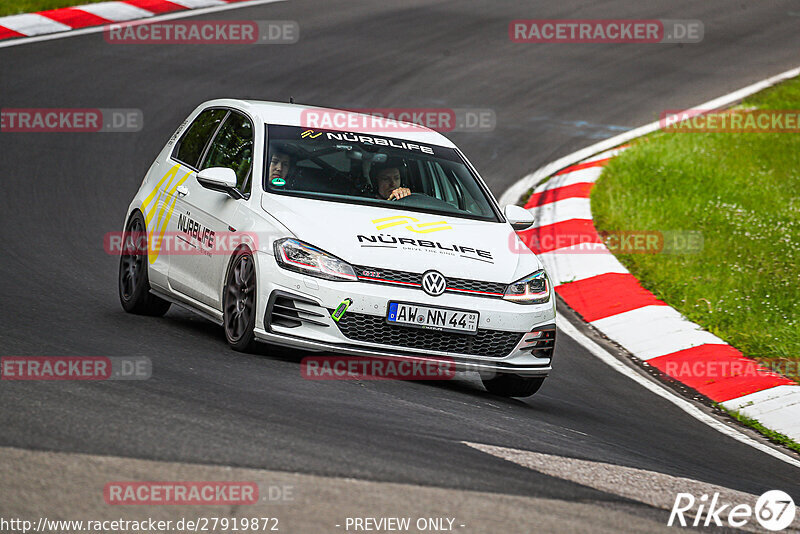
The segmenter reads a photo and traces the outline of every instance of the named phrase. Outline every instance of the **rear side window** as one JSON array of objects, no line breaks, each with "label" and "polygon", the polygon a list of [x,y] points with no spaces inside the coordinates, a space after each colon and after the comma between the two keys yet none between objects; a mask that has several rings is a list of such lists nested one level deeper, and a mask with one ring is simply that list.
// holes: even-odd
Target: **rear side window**
[{"label": "rear side window", "polygon": [[201,170],[213,167],[222,167],[229,168],[235,171],[237,176],[237,188],[246,195],[250,190],[249,176],[251,171],[253,156],[253,126],[250,120],[239,113],[231,112],[216,136],[208,150],[199,169]]},{"label": "rear side window", "polygon": [[214,133],[221,122],[227,114],[227,110],[219,109],[211,109],[203,112],[198,116],[184,134],[173,152],[173,158],[186,164],[191,167],[196,168],[199,160],[202,155],[209,140]]}]

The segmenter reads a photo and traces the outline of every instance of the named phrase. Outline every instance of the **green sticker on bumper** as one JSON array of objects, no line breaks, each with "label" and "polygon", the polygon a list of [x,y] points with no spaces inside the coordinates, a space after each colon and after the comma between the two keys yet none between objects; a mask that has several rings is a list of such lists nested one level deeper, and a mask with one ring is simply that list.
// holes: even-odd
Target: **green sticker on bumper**
[{"label": "green sticker on bumper", "polygon": [[339,322],[339,321],[353,301],[351,299],[347,298],[339,304],[332,314],[332,317],[335,322]]}]

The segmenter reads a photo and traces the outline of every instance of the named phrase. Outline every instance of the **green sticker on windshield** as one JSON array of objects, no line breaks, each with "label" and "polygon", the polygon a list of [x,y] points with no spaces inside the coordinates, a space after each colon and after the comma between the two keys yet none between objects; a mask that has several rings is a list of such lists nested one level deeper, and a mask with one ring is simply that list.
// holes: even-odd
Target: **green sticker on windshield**
[{"label": "green sticker on windshield", "polygon": [[286,180],[282,178],[274,178],[271,180],[271,184],[275,186],[283,186],[286,184]]}]

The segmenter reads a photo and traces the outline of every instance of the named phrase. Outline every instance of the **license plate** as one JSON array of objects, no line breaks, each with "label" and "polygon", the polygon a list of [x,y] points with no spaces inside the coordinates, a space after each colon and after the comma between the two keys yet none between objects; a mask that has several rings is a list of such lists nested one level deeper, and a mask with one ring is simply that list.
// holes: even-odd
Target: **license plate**
[{"label": "license plate", "polygon": [[425,306],[395,302],[390,302],[386,319],[388,323],[409,326],[437,331],[467,333],[474,334],[477,330],[479,313],[462,310]]}]

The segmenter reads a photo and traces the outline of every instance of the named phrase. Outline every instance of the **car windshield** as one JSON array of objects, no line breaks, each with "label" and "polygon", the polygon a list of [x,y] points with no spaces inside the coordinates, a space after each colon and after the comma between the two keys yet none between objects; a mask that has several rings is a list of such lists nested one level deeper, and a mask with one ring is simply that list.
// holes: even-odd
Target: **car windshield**
[{"label": "car windshield", "polygon": [[456,149],[388,137],[338,131],[323,131],[297,127],[268,125],[268,143],[264,177],[264,188],[267,192],[326,200],[456,215],[476,219],[495,221],[499,220],[486,193]]}]

